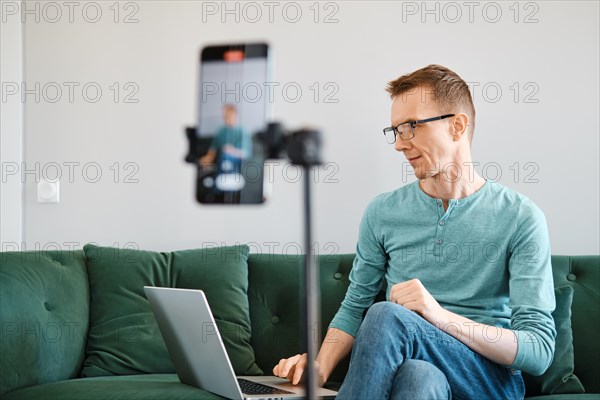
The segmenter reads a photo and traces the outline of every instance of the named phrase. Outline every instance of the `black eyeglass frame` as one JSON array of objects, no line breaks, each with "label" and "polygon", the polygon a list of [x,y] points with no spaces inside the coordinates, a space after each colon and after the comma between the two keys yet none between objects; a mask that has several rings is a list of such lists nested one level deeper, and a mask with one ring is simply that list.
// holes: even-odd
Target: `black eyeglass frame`
[{"label": "black eyeglass frame", "polygon": [[[415,121],[409,121],[399,124],[394,127],[387,127],[383,129],[383,133],[387,140],[387,132],[394,132],[394,141],[387,143],[391,144],[395,143],[397,136],[401,136],[403,140],[411,140],[414,136],[414,129],[416,125],[434,121],[441,120],[455,116],[457,114],[447,114],[439,116]],[[412,135],[411,137],[407,138],[402,137],[400,131],[398,129],[401,125],[405,125],[407,124],[410,126]]]}]

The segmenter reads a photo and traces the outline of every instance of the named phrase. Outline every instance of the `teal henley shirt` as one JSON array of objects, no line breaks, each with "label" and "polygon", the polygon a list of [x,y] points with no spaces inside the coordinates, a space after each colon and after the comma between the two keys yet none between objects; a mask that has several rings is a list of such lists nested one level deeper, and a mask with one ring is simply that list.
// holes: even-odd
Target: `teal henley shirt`
[{"label": "teal henley shirt", "polygon": [[350,285],[340,308],[329,326],[355,336],[361,323],[364,310],[370,306],[381,289],[384,279],[387,284],[387,300],[392,286],[397,283],[417,278],[443,308],[479,323],[510,329],[515,332],[518,346],[516,358],[510,367],[540,376],[548,367],[553,359],[556,331],[551,313],[555,304],[548,232],[544,214],[528,198],[497,183],[488,181],[476,192],[464,198],[450,200],[446,212],[441,200],[431,197],[422,191],[417,181],[390,192],[381,194],[371,201],[362,218],[354,263],[350,276]]}]

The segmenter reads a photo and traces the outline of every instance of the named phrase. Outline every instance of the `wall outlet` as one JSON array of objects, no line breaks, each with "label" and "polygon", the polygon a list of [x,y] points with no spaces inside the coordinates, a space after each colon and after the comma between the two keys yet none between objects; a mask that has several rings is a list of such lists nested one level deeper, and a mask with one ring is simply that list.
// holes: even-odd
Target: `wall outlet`
[{"label": "wall outlet", "polygon": [[59,181],[48,181],[43,179],[38,182],[37,189],[38,203],[59,203]]}]

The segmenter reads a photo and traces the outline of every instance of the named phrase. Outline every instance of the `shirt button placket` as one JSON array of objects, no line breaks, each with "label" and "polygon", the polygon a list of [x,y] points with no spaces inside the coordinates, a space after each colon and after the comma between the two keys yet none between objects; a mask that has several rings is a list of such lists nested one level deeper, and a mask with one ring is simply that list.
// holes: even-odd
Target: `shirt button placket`
[{"label": "shirt button placket", "polygon": [[439,211],[438,214],[441,219],[438,221],[438,225],[435,243],[436,246],[441,246],[443,242],[443,232],[445,225],[446,219],[445,221],[444,217],[447,213],[442,209],[443,205],[443,203],[441,199],[436,199],[436,203],[438,207]]}]

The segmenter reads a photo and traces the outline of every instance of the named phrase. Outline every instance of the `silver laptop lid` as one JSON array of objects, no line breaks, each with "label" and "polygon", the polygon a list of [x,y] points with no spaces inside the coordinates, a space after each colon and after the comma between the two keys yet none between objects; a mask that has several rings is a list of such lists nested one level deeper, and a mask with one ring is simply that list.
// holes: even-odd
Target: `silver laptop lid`
[{"label": "silver laptop lid", "polygon": [[231,399],[243,399],[244,397],[237,382],[236,377],[203,291],[199,290],[150,287],[145,285],[144,289],[181,382],[198,387]]}]

